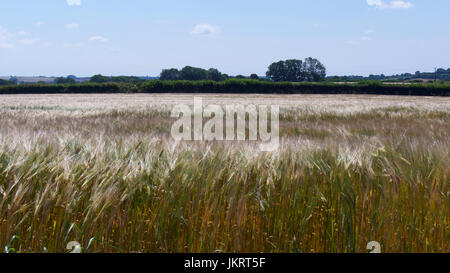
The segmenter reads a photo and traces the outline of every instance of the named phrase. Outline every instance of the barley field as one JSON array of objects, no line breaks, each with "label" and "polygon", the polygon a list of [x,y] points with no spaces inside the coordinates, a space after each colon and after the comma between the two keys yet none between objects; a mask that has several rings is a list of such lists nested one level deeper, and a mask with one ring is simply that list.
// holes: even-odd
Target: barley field
[{"label": "barley field", "polygon": [[211,253],[215,252],[236,253],[315,253],[320,252],[343,253],[365,253],[369,241],[381,242],[383,252],[450,253],[450,161],[450,98],[340,95],[224,95],[202,94],[204,104],[276,104],[281,106],[280,123],[281,148],[275,152],[261,152],[253,142],[176,142],[171,138],[170,129],[174,121],[170,116],[170,109],[177,103],[193,104],[194,95],[151,94],[92,94],[84,95],[0,95],[0,251],[25,253],[36,252],[65,252],[69,241],[79,241],[84,252]]}]

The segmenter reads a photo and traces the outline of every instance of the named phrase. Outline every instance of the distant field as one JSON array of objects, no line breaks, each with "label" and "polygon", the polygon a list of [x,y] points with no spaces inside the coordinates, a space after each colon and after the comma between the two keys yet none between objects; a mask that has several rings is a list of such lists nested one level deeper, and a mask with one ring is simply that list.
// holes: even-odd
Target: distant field
[{"label": "distant field", "polygon": [[368,241],[380,241],[383,252],[450,252],[450,160],[450,98],[348,95],[227,95],[200,94],[205,104],[276,104],[281,106],[280,124],[281,149],[272,153],[258,151],[254,142],[174,142],[169,133],[174,120],[168,115],[174,104],[193,104],[194,94],[91,94],[87,95],[0,95],[0,247],[11,252],[64,252],[69,241],[79,241],[86,252],[365,252]]}]

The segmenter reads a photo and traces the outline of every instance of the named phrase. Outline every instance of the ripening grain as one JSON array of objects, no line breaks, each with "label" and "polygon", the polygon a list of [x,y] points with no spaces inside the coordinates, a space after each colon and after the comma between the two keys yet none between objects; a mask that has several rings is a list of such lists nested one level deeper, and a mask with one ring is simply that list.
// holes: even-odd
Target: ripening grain
[{"label": "ripening grain", "polygon": [[275,153],[259,152],[256,143],[240,142],[174,143],[170,136],[170,127],[174,120],[168,117],[174,103],[193,103],[193,95],[112,95],[10,95],[0,97],[0,247],[10,252],[65,252],[68,241],[79,241],[86,252],[366,252],[367,242],[375,240],[381,243],[384,252],[450,252],[450,200],[449,165],[450,98],[428,98],[369,96],[275,95],[202,95],[205,104],[255,103],[281,105],[281,150]]}]

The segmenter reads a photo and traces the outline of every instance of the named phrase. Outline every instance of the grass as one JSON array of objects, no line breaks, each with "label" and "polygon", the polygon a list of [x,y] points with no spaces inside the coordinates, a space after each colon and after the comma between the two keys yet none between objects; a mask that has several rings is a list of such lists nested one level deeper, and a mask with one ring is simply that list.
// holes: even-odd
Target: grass
[{"label": "grass", "polygon": [[[383,252],[405,252],[450,253],[449,118],[448,98],[411,98],[348,96],[281,96],[271,97],[205,96],[205,100],[226,103],[233,101],[283,101],[281,120],[281,150],[274,153],[264,153],[255,148],[256,144],[243,142],[175,143],[168,137],[172,121],[162,101],[189,101],[191,97],[166,95],[154,97],[102,95],[94,102],[88,98],[57,96],[40,101],[24,96],[5,96],[0,107],[0,246],[7,252],[65,252],[68,241],[79,241],[84,252],[150,252],[154,253],[181,252],[272,252],[276,253],[319,252],[347,253],[366,252],[367,243],[375,240],[381,243]],[[301,104],[318,106],[314,108],[303,108]]]}]

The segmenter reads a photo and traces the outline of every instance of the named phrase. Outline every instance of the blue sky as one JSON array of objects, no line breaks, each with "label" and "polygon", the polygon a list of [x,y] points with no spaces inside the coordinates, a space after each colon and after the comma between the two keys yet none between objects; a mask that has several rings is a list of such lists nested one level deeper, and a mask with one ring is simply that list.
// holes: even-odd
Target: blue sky
[{"label": "blue sky", "polygon": [[99,73],[106,75],[158,75],[162,68],[179,68],[189,65],[207,68],[214,67],[230,75],[255,73],[263,75],[269,64],[280,59],[314,57],[319,59],[326,65],[329,75],[396,73],[422,71],[431,71],[435,67],[450,67],[450,0],[409,0],[401,1],[379,0],[238,0],[21,0],[2,0],[0,6],[0,75],[36,75],[57,76],[73,74],[80,76],[89,76]]}]

